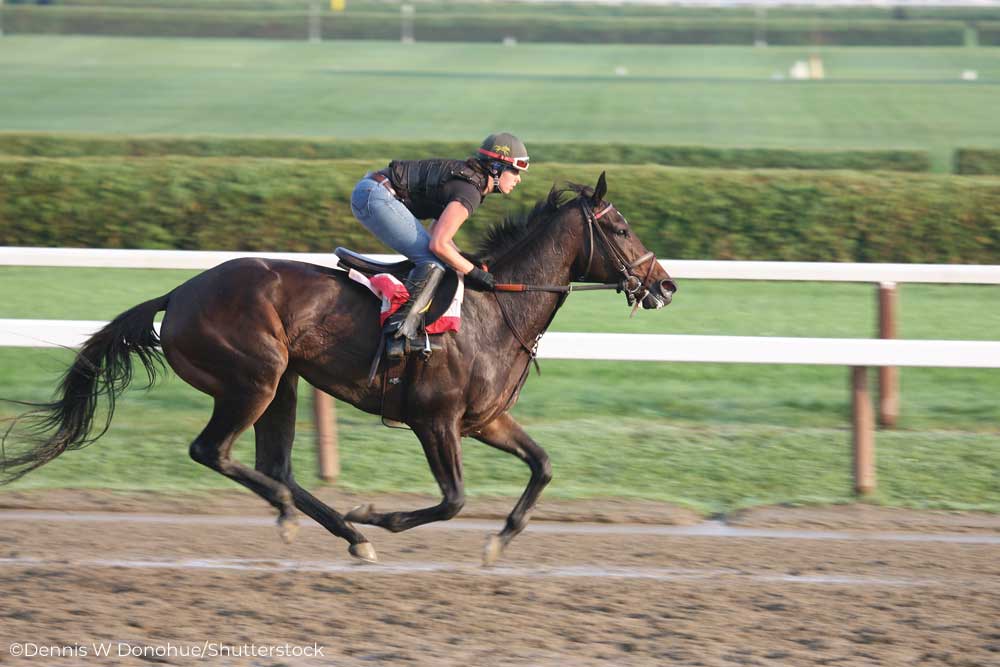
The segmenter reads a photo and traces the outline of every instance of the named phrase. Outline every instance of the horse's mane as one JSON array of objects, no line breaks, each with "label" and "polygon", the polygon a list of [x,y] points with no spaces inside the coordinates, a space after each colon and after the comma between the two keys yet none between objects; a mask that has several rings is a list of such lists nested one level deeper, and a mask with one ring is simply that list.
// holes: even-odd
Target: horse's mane
[{"label": "horse's mane", "polygon": [[563,208],[580,197],[590,197],[594,191],[591,187],[568,182],[565,188],[553,187],[545,198],[538,201],[533,208],[513,215],[506,216],[504,220],[488,229],[485,237],[473,259],[474,263],[490,265],[524,243],[536,232],[545,227],[542,223],[550,219]]}]

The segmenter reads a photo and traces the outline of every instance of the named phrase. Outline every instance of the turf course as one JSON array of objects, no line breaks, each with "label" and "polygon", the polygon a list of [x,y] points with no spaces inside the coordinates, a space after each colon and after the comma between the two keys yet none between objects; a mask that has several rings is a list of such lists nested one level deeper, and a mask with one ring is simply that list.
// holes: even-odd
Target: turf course
[{"label": "turf course", "polygon": [[[947,171],[954,147],[1000,147],[994,117],[1000,98],[1000,48],[863,48],[819,49],[828,79],[817,82],[774,80],[808,55],[808,48],[686,47],[543,45],[402,44],[391,42],[293,42],[14,36],[0,39],[0,84],[4,91],[0,129],[28,131],[318,136],[322,137],[464,139],[477,142],[487,127],[515,128],[530,146],[531,140],[822,148],[915,148],[931,150],[936,171]],[[961,71],[977,70],[979,82],[960,82]]]},{"label": "turf course", "polygon": [[[838,367],[633,363],[626,364],[543,361],[543,375],[530,378],[515,413],[553,458],[555,479],[546,497],[630,497],[674,501],[711,513],[766,502],[842,502],[850,499],[848,371]],[[1000,411],[994,399],[1000,389],[1000,373],[955,369],[903,369],[901,428],[877,435],[880,490],[876,501],[894,505],[1000,510]],[[613,294],[574,294],[553,325],[555,330],[582,331],[867,337],[874,329],[874,289],[868,285],[683,281],[676,301],[669,309],[628,319],[624,300]],[[84,487],[179,490],[231,488],[235,485],[188,460],[186,448],[208,418],[209,401],[171,375],[151,392],[133,391],[125,395],[108,436],[89,449],[70,453],[11,488]],[[0,317],[107,318],[142,300],[168,290],[191,273],[178,271],[5,268],[0,269]],[[434,493],[436,488],[413,435],[382,428],[375,418],[340,404],[338,408],[343,487],[364,491],[414,491]],[[1000,313],[984,306],[996,300],[996,288],[903,285],[901,289],[901,336],[912,338],[995,338],[1000,330]],[[40,401],[48,397],[71,355],[68,351],[0,349],[0,396]],[[527,478],[527,469],[514,459],[469,440],[465,444],[466,480],[469,495],[517,495]],[[300,480],[316,483],[308,396],[303,383],[296,465]],[[252,436],[243,436],[238,457],[252,462]],[[0,415],[14,415],[16,408],[0,403]]]}]

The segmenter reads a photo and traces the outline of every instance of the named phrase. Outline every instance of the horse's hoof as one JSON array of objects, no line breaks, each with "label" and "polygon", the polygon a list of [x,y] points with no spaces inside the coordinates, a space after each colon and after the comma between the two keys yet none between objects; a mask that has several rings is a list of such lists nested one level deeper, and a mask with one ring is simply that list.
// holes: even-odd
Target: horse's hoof
[{"label": "horse's hoof", "polygon": [[483,554],[483,567],[491,567],[498,559],[502,552],[504,547],[502,540],[498,534],[493,534],[488,537]]},{"label": "horse's hoof", "polygon": [[281,516],[278,521],[279,533],[284,543],[291,544],[294,540],[297,534],[299,527],[297,519],[294,515],[292,516]]},{"label": "horse's hoof", "polygon": [[374,508],[373,504],[368,503],[366,504],[358,505],[348,512],[346,516],[344,517],[347,522],[365,523],[369,523],[371,516],[374,512]]},{"label": "horse's hoof", "polygon": [[349,552],[352,556],[366,563],[377,563],[378,559],[374,548],[370,542],[362,542],[360,543],[350,545]]}]

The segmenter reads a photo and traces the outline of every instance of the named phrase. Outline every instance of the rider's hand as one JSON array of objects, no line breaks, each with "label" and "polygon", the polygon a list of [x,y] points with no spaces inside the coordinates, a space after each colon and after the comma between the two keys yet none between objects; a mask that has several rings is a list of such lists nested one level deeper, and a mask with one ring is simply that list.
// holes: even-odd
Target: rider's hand
[{"label": "rider's hand", "polygon": [[465,275],[464,282],[468,287],[482,291],[495,291],[496,287],[496,280],[492,274],[477,267],[475,267]]}]

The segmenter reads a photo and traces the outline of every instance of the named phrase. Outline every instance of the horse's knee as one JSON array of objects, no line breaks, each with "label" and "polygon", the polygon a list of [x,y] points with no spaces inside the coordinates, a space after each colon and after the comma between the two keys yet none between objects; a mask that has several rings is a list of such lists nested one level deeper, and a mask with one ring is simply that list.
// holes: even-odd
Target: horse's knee
[{"label": "horse's knee", "polygon": [[221,458],[219,448],[199,440],[195,440],[189,447],[189,455],[195,461],[201,464],[214,469],[219,469]]}]

